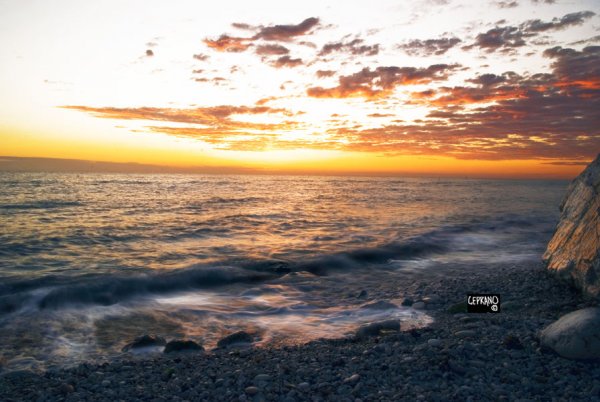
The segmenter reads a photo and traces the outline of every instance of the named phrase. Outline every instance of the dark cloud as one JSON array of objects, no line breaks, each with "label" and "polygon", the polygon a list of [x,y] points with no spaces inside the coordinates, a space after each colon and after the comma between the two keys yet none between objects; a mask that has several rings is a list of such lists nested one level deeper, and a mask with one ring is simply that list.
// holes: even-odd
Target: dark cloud
[{"label": "dark cloud", "polygon": [[454,37],[450,38],[446,38],[422,40],[412,40],[405,44],[399,45],[398,47],[410,55],[421,55],[425,56],[436,55],[441,55],[445,53],[454,46],[461,42],[461,40],[457,38]]},{"label": "dark cloud", "polygon": [[254,30],[257,28],[253,26],[246,23],[231,23],[232,27],[243,30]]},{"label": "dark cloud", "polygon": [[534,20],[529,20],[522,24],[521,29],[526,32],[530,33],[535,32],[542,32],[554,30],[561,30],[571,26],[575,26],[583,24],[588,19],[595,15],[595,13],[588,11],[583,11],[581,12],[572,13],[564,15],[562,18],[555,18],[549,22],[544,22],[538,19]]},{"label": "dark cloud", "polygon": [[292,57],[286,55],[278,58],[274,60],[269,63],[271,66],[278,68],[287,67],[295,67],[299,66],[303,64],[303,61],[299,58],[290,58]]},{"label": "dark cloud", "polygon": [[534,3],[537,4],[542,3],[549,4],[553,4],[557,1],[555,0],[531,0],[533,4]]},{"label": "dark cloud", "polygon": [[341,52],[348,53],[354,55],[362,55],[371,56],[379,54],[379,44],[369,45],[364,45],[363,40],[358,38],[348,42],[335,42],[324,45],[318,55],[324,56],[334,52]]},{"label": "dark cloud", "polygon": [[146,56],[149,57],[155,56],[154,55],[154,54],[153,50],[149,49],[147,49],[145,53]]},{"label": "dark cloud", "polygon": [[156,47],[158,44],[155,42],[147,42],[146,45],[148,47]]},{"label": "dark cloud", "polygon": [[263,27],[262,26],[253,39],[261,39],[269,41],[288,41],[295,37],[308,34],[311,30],[319,24],[319,18],[312,17],[307,19],[296,25],[278,25]]},{"label": "dark cloud", "polygon": [[592,89],[600,90],[600,46],[589,46],[580,51],[568,48],[555,47],[544,51],[543,55],[547,57],[555,59],[552,66],[559,85],[568,87],[575,86]]},{"label": "dark cloud", "polygon": [[[538,19],[526,21],[518,26],[512,26],[496,27],[485,32],[477,35],[474,43],[468,46],[462,48],[466,50],[476,47],[492,52],[498,50],[505,52],[509,52],[515,48],[521,47],[526,45],[526,39],[536,36],[544,32],[562,30],[566,28],[583,24],[588,19],[596,14],[588,10],[574,13],[567,14],[560,18],[555,18],[551,21],[545,22]],[[549,43],[545,39],[541,42],[538,41],[539,44]]]},{"label": "dark cloud", "polygon": [[280,45],[274,44],[268,44],[266,45],[261,45],[256,47],[255,52],[256,54],[264,56],[273,55],[285,55],[289,53],[291,51],[285,47]]},{"label": "dark cloud", "polygon": [[570,43],[570,45],[580,45],[584,44],[595,43],[600,42],[600,35],[596,35],[596,36],[588,38],[588,39],[581,40],[574,42]]},{"label": "dark cloud", "polygon": [[524,46],[526,43],[524,38],[529,36],[518,27],[509,26],[504,27],[498,27],[491,29],[486,32],[477,35],[474,44],[465,47],[466,50],[475,46],[486,50],[490,52],[500,49],[509,49]]},{"label": "dark cloud", "polygon": [[335,75],[336,71],[332,70],[319,70],[315,73],[318,78],[322,78],[331,77]]},{"label": "dark cloud", "polygon": [[434,81],[445,80],[451,72],[459,67],[459,65],[437,64],[426,68],[404,67],[388,66],[390,67],[378,67],[374,70],[365,68],[354,74],[340,77],[338,86],[330,88],[316,87],[308,88],[307,93],[310,97],[327,98],[364,97],[369,98],[373,98],[387,94],[392,91],[395,87],[400,85],[421,84],[428,83]]}]

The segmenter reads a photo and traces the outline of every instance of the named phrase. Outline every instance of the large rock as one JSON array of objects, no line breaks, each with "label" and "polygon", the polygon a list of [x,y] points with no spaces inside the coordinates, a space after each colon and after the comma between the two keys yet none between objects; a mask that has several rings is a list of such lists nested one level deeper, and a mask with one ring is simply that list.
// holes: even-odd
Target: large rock
[{"label": "large rock", "polygon": [[541,333],[541,344],[550,348],[560,355],[567,358],[587,360],[600,359],[600,308],[587,308],[569,313],[547,327]]},{"label": "large rock", "polygon": [[570,185],[560,207],[561,213],[560,221],[543,257],[549,271],[566,280],[581,290],[584,294],[596,298],[600,297],[600,154]]}]

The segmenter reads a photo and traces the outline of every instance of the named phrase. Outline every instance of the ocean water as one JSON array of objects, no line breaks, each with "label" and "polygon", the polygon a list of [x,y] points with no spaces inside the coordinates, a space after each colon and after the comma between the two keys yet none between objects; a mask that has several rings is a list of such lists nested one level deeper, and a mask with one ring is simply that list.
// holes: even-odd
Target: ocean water
[{"label": "ocean water", "polygon": [[[87,359],[103,360],[118,356],[123,345],[143,333],[156,333],[168,338],[185,337],[197,340],[210,349],[222,335],[243,329],[255,333],[259,344],[280,344],[304,342],[321,337],[339,337],[351,333],[362,323],[395,317],[408,326],[426,325],[432,319],[424,312],[405,307],[375,310],[360,307],[365,301],[356,297],[362,289],[370,289],[429,270],[443,273],[446,266],[474,266],[484,269],[491,264],[516,264],[539,260],[558,220],[558,207],[568,184],[564,181],[533,181],[396,178],[190,175],[0,173],[0,340],[0,365],[14,369],[76,364]],[[397,289],[387,300],[399,304],[404,289]]]}]

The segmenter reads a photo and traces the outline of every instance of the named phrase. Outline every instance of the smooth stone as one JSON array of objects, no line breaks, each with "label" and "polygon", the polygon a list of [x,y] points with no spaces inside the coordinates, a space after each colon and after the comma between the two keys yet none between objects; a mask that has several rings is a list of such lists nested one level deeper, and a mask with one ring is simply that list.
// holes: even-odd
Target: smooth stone
[{"label": "smooth stone", "polygon": [[410,298],[404,298],[401,303],[402,306],[409,307],[414,303],[414,300]]},{"label": "smooth stone", "polygon": [[195,342],[191,340],[173,340],[168,342],[165,347],[163,352],[166,353],[178,352],[189,351],[203,351],[204,347]]},{"label": "smooth stone", "polygon": [[245,393],[247,393],[249,395],[256,395],[259,391],[260,390],[256,387],[254,386],[249,386],[245,388]]},{"label": "smooth stone", "polygon": [[435,338],[427,340],[427,344],[430,346],[437,347],[442,346],[443,342],[439,339]]},{"label": "smooth stone", "polygon": [[462,330],[454,333],[455,336],[459,338],[468,338],[475,337],[477,336],[477,332],[473,330]]},{"label": "smooth stone", "polygon": [[388,320],[384,321],[378,322],[368,324],[360,327],[357,331],[356,336],[359,338],[364,338],[368,337],[377,336],[386,331],[400,331],[400,322],[396,320]]},{"label": "smooth stone", "polygon": [[592,360],[600,359],[600,308],[593,307],[572,312],[562,317],[542,330],[540,338],[542,345],[551,349],[561,356],[569,359]]},{"label": "smooth stone", "polygon": [[355,373],[349,377],[344,379],[343,382],[345,384],[353,384],[357,383],[360,379],[361,378],[360,375]]},{"label": "smooth stone", "polygon": [[299,383],[297,387],[300,391],[305,392],[311,391],[310,390],[310,384],[306,382],[301,382],[303,383]]},{"label": "smooth stone", "polygon": [[427,307],[426,306],[425,302],[421,301],[417,301],[419,302],[415,302],[411,307],[414,309],[419,310],[423,310]]},{"label": "smooth stone", "polygon": [[257,382],[267,382],[271,380],[271,379],[270,375],[266,374],[259,374],[254,377],[254,381]]},{"label": "smooth stone", "polygon": [[136,338],[131,342],[123,347],[122,350],[124,352],[134,349],[146,347],[160,346],[164,346],[166,344],[166,340],[159,336],[146,334]]},{"label": "smooth stone", "polygon": [[239,331],[225,337],[218,341],[217,346],[219,348],[226,348],[230,346],[242,344],[251,344],[254,339],[251,335],[244,331]]}]

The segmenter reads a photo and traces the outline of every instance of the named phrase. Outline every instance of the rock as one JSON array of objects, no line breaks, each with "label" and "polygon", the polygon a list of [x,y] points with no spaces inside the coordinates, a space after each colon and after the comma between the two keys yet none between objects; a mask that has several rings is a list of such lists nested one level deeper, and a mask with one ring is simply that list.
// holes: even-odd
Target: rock
[{"label": "rock", "polygon": [[454,335],[459,338],[470,338],[475,337],[477,336],[477,332],[473,330],[461,330],[456,332],[455,331]]},{"label": "rock", "polygon": [[467,311],[467,303],[465,302],[462,302],[454,304],[453,305],[449,307],[447,311],[451,314],[466,313]]},{"label": "rock", "polygon": [[59,387],[58,389],[60,393],[65,394],[69,394],[74,392],[74,388],[72,384],[66,383],[62,383]]},{"label": "rock", "polygon": [[217,346],[219,348],[226,348],[234,345],[245,344],[251,344],[254,339],[251,335],[244,331],[239,331],[229,335],[225,337],[218,341]]},{"label": "rock", "polygon": [[407,306],[411,306],[413,304],[414,300],[410,298],[404,298],[401,304],[401,305],[406,307]]},{"label": "rock", "polygon": [[254,381],[257,382],[267,382],[271,381],[271,377],[267,374],[259,374],[255,376]]},{"label": "rock", "polygon": [[507,335],[503,340],[503,345],[508,349],[512,349],[519,350],[524,349],[524,347],[519,338],[513,335]]},{"label": "rock", "polygon": [[382,310],[391,309],[396,309],[398,306],[390,302],[386,301],[376,301],[378,302],[369,303],[363,305],[359,308],[364,309]]},{"label": "rock", "polygon": [[434,347],[439,347],[443,345],[443,343],[440,339],[434,338],[430,339],[427,342],[428,345]]},{"label": "rock", "polygon": [[162,346],[166,344],[166,342],[164,338],[154,335],[144,335],[134,339],[133,341],[123,347],[122,351],[126,352],[132,349],[142,348],[145,347]]},{"label": "rock", "polygon": [[301,382],[303,383],[299,383],[297,387],[300,391],[305,392],[309,392],[310,390],[310,384],[306,382]]},{"label": "rock", "polygon": [[253,386],[249,386],[245,388],[245,393],[247,393],[249,395],[256,395],[259,391],[257,387]]},{"label": "rock", "polygon": [[555,232],[549,243],[543,258],[549,271],[572,284],[585,294],[592,297],[600,298],[600,154],[570,185],[566,195],[560,206],[561,216]]},{"label": "rock", "polygon": [[384,321],[367,324],[362,326],[357,330],[356,337],[363,338],[375,336],[379,335],[383,332],[390,331],[400,331],[400,322],[396,320],[388,320]]},{"label": "rock", "polygon": [[344,384],[348,384],[352,385],[356,383],[361,379],[360,375],[355,373],[349,377],[344,379],[343,382]]},{"label": "rock", "polygon": [[551,349],[561,356],[571,359],[592,360],[600,359],[600,308],[594,307],[575,311],[568,314],[546,327],[541,333],[540,339],[542,345]]},{"label": "rock", "polygon": [[422,310],[426,308],[426,304],[423,301],[419,301],[412,304],[412,307],[413,309]]},{"label": "rock", "polygon": [[173,340],[168,342],[165,347],[163,352],[166,353],[178,352],[189,351],[203,351],[204,347],[195,342],[190,340]]},{"label": "rock", "polygon": [[368,296],[368,292],[367,291],[363,289],[364,290],[361,290],[357,297],[357,298],[362,299],[366,298]]}]

